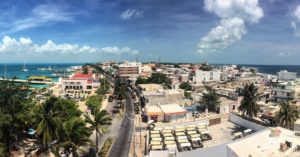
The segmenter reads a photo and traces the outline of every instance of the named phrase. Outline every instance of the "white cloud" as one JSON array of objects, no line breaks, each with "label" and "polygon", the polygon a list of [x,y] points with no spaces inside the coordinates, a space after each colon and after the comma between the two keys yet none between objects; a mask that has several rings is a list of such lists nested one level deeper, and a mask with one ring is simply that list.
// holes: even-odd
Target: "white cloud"
[{"label": "white cloud", "polygon": [[123,18],[121,19],[127,20],[131,18],[139,18],[143,16],[143,11],[141,11],[134,9],[129,8],[129,9],[126,10],[121,13],[120,18]]},{"label": "white cloud", "polygon": [[293,12],[292,15],[294,17],[294,21],[291,22],[291,26],[294,31],[295,36],[300,37],[300,30],[299,26],[300,22],[300,6],[299,4]]},{"label": "white cloud", "polygon": [[84,53],[95,53],[108,54],[119,55],[124,54],[135,55],[139,53],[139,52],[140,51],[131,49],[128,47],[118,48],[120,47],[105,47],[101,48],[86,46],[88,45],[81,46],[74,44],[62,43],[64,44],[57,44],[53,41],[49,40],[44,44],[39,45],[31,41],[31,39],[22,37],[18,40],[14,38],[12,38],[8,36],[4,36],[2,40],[2,42],[0,42],[0,53],[32,53],[36,54],[53,53],[63,53],[67,54]]},{"label": "white cloud", "polygon": [[288,57],[292,55],[292,52],[290,51],[286,51],[288,52],[278,52],[276,55],[280,57]]},{"label": "white cloud", "polygon": [[103,47],[105,48],[101,48],[100,51],[105,53],[116,54],[121,55],[119,54],[125,53],[129,54],[134,55],[138,54],[140,52],[137,50],[133,50],[127,47],[120,48],[116,47]]},{"label": "white cloud", "polygon": [[81,13],[79,10],[78,13],[75,13],[67,11],[67,9],[62,7],[62,6],[51,4],[42,4],[44,5],[39,5],[34,8],[33,9],[29,15],[24,18],[15,21],[10,23],[6,23],[5,26],[9,28],[8,31],[3,33],[3,34],[7,34],[17,32],[28,29],[42,26],[51,23],[66,22],[70,22],[74,21],[74,16]]},{"label": "white cloud", "polygon": [[199,48],[198,52],[204,54],[202,53],[211,52],[216,52],[222,49],[226,48],[235,42],[241,39],[242,35],[246,33],[245,25],[243,20],[239,18],[230,18],[228,19],[224,19],[220,21],[219,25],[211,30],[206,36],[201,39],[201,41],[198,46]]},{"label": "white cloud", "polygon": [[264,16],[262,8],[258,5],[258,0],[204,0],[204,8],[207,12],[216,14],[221,19],[216,27],[212,28],[212,29],[206,36],[201,38],[200,42],[198,45],[198,52],[202,54],[204,53],[217,52],[221,51],[226,48],[233,44],[237,41],[241,40],[242,36],[247,32],[245,26],[246,22],[253,23],[257,23]]}]

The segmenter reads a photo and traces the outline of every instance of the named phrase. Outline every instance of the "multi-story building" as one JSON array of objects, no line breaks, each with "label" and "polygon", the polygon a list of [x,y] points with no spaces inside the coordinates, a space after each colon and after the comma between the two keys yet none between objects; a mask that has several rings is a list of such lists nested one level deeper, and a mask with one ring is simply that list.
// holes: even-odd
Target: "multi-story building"
[{"label": "multi-story building", "polygon": [[297,73],[295,72],[289,72],[286,70],[281,70],[281,71],[277,73],[279,81],[280,80],[295,80],[297,75]]},{"label": "multi-story building", "polygon": [[66,94],[71,94],[78,97],[82,96],[86,94],[91,94],[93,91],[94,90],[100,86],[100,82],[95,80],[95,76],[92,75],[94,74],[85,74],[77,73],[75,74],[69,78],[65,79],[62,80],[62,85],[63,93]]},{"label": "multi-story building", "polygon": [[138,77],[141,72],[141,63],[137,62],[125,62],[121,64],[118,67],[118,75],[123,78],[134,78]]},{"label": "multi-story building", "polygon": [[291,82],[283,82],[285,83],[280,83],[278,86],[273,88],[272,91],[273,100],[276,102],[288,101],[293,99],[295,96],[295,84]]},{"label": "multi-story building", "polygon": [[221,73],[220,70],[213,70],[209,71],[197,70],[195,73],[194,82],[199,83],[203,82],[216,81],[220,81],[221,75],[220,77]]},{"label": "multi-story building", "polygon": [[139,67],[141,67],[141,71],[140,76],[144,77],[145,78],[151,77],[152,71],[152,66],[154,65],[148,64],[144,64]]}]

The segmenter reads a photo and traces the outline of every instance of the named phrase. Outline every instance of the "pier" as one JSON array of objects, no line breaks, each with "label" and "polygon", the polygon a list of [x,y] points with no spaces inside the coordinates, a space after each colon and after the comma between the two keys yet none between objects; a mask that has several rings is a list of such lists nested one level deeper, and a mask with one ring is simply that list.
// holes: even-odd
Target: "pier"
[{"label": "pier", "polygon": [[6,80],[15,82],[19,83],[23,83],[36,84],[49,84],[47,85],[57,84],[55,82],[51,82],[41,81],[36,81],[30,80],[32,81],[28,80],[14,79],[8,79],[0,78],[0,81],[8,81]]}]

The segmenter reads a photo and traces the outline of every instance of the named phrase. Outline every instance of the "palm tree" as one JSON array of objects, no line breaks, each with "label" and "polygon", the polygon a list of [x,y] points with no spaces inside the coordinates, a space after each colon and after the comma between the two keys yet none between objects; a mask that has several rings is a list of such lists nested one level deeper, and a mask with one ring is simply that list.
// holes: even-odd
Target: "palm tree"
[{"label": "palm tree", "polygon": [[253,85],[255,84],[246,84],[242,90],[243,99],[240,106],[238,108],[239,111],[242,111],[242,116],[244,117],[246,116],[250,118],[251,120],[255,115],[256,117],[259,111],[259,108],[256,102],[257,92],[258,89]]},{"label": "palm tree", "polygon": [[88,127],[86,125],[85,121],[82,119],[78,117],[74,118],[73,118],[65,122],[62,127],[60,133],[59,131],[61,143],[60,146],[64,147],[65,150],[72,150],[72,153],[73,157],[78,157],[79,155],[77,150],[82,146],[86,146],[90,144],[91,142],[91,140],[89,138],[92,133],[92,130]]},{"label": "palm tree", "polygon": [[1,81],[0,84],[0,122],[0,143],[3,149],[6,149],[6,152],[10,152],[10,150],[15,143],[19,141],[23,138],[23,132],[25,129],[27,121],[28,120],[30,116],[29,111],[30,111],[32,106],[29,105],[28,100],[26,97],[26,91],[22,90],[21,87],[23,85],[16,85],[14,82],[10,81]]},{"label": "palm tree", "polygon": [[284,102],[280,104],[280,109],[277,113],[276,115],[276,119],[279,125],[283,127],[288,129],[292,129],[294,125],[294,123],[299,117],[299,113],[297,107],[295,106],[290,105],[289,102]]},{"label": "palm tree", "polygon": [[216,106],[217,108],[220,104],[219,97],[216,92],[212,87],[207,86],[205,87],[207,92],[204,92],[202,98],[201,103],[206,105],[206,108],[210,111],[216,111]]},{"label": "palm tree", "polygon": [[86,122],[91,125],[91,129],[95,130],[96,132],[96,156],[98,156],[99,149],[98,146],[98,135],[100,135],[105,132],[106,127],[111,124],[112,119],[111,118],[109,114],[106,110],[102,110],[95,113],[94,119],[93,119],[89,116],[86,115]]},{"label": "palm tree", "polygon": [[127,98],[127,91],[126,86],[125,84],[121,84],[117,86],[119,87],[115,89],[116,91],[116,95],[118,101],[119,99],[120,103],[121,101],[123,112],[125,108],[124,102],[123,104],[123,100]]},{"label": "palm tree", "polygon": [[53,140],[57,139],[57,130],[60,126],[61,127],[62,120],[60,116],[58,111],[54,109],[57,99],[53,97],[49,98],[44,104],[41,104],[38,108],[36,112],[37,112],[37,133],[39,136],[42,146],[42,151],[45,152],[49,152],[50,148],[50,142],[55,141]]}]

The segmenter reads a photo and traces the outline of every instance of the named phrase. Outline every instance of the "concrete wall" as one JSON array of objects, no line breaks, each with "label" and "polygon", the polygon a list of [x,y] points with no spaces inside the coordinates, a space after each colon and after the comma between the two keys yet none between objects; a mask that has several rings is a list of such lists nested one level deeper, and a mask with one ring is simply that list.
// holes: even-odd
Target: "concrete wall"
[{"label": "concrete wall", "polygon": [[226,152],[227,156],[225,157],[239,157],[236,153],[229,148],[227,144],[226,148]]},{"label": "concrete wall", "polygon": [[247,120],[242,118],[243,117],[238,116],[233,113],[230,113],[229,117],[229,121],[233,123],[237,124],[243,127],[251,129],[255,131],[259,131],[264,129],[267,128],[261,125]]}]

